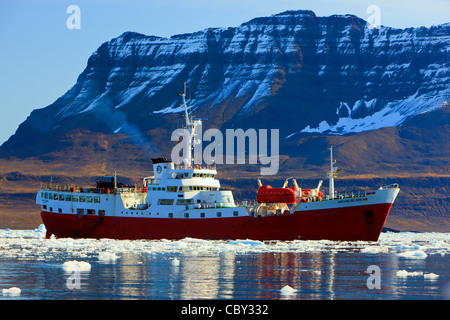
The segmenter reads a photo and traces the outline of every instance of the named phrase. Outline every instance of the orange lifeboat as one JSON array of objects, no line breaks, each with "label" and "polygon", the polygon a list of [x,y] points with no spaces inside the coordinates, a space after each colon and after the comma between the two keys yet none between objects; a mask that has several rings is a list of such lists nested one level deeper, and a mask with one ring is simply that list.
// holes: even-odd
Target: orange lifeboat
[{"label": "orange lifeboat", "polygon": [[296,187],[294,186],[287,188],[273,188],[269,185],[264,185],[259,188],[256,197],[258,203],[283,203],[292,204],[296,203],[298,198],[297,196],[298,192]]}]

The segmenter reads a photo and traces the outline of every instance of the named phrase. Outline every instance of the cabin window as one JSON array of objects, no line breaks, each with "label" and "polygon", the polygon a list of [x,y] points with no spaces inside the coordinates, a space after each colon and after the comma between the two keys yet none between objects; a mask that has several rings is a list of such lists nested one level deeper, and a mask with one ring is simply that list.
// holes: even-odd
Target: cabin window
[{"label": "cabin window", "polygon": [[80,196],[80,202],[86,202],[86,196]]},{"label": "cabin window", "polygon": [[58,208],[58,212],[61,213],[62,213],[62,209],[60,208]]},{"label": "cabin window", "polygon": [[71,195],[65,195],[65,201],[71,201]]},{"label": "cabin window", "polygon": [[87,198],[87,202],[90,203],[94,202],[93,201],[93,197],[92,196],[88,196]]},{"label": "cabin window", "polygon": [[239,214],[238,211],[233,211],[233,215],[236,216],[240,215]]},{"label": "cabin window", "polygon": [[201,212],[200,215],[201,218],[204,218],[205,217],[205,213],[203,212]]},{"label": "cabin window", "polygon": [[90,215],[95,215],[95,210],[93,209],[87,209],[87,214]]},{"label": "cabin window", "polygon": [[168,186],[167,188],[167,192],[177,192],[177,187],[175,186]]},{"label": "cabin window", "polygon": [[60,201],[64,201],[64,196],[65,195],[61,194],[60,193],[59,198]]},{"label": "cabin window", "polygon": [[48,199],[53,199],[53,193],[49,193],[49,195]]},{"label": "cabin window", "polygon": [[73,197],[72,195],[72,201],[74,202],[78,202],[79,200],[79,196],[74,195]]},{"label": "cabin window", "polygon": [[95,196],[94,199],[94,203],[100,203],[100,197],[99,196]]},{"label": "cabin window", "polygon": [[45,209],[46,211],[47,207],[46,205],[45,205],[43,205],[43,209]]},{"label": "cabin window", "polygon": [[99,216],[105,216],[105,210],[99,210],[98,212]]},{"label": "cabin window", "polygon": [[84,215],[84,209],[79,209],[78,207],[77,211],[77,215],[80,216]]},{"label": "cabin window", "polygon": [[178,199],[176,203],[178,205],[184,205],[192,203],[192,199]]},{"label": "cabin window", "polygon": [[173,218],[173,213],[169,213],[168,216],[169,218]]},{"label": "cabin window", "polygon": [[222,213],[221,212],[217,212],[216,216],[219,217],[223,216],[222,215]]},{"label": "cabin window", "polygon": [[189,218],[189,213],[185,213],[184,216],[185,218]]},{"label": "cabin window", "polygon": [[58,194],[54,194],[54,195],[53,199],[56,200],[58,200]]},{"label": "cabin window", "polygon": [[174,199],[159,199],[158,201],[158,205],[173,205],[174,201]]}]

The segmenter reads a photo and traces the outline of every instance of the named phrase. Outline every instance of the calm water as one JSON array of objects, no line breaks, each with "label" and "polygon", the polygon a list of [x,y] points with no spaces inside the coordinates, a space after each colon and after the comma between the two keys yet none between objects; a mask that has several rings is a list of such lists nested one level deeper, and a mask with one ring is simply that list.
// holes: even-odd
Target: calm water
[{"label": "calm water", "polygon": [[[378,243],[360,242],[307,241],[278,242],[240,241],[210,241],[194,239],[186,239],[178,241],[132,241],[73,239],[44,239],[45,231],[42,226],[35,230],[0,230],[0,299],[152,299],[188,300],[193,299],[289,299],[300,300],[363,299],[409,300],[414,299],[441,300],[450,298],[450,233],[383,233]],[[367,272],[368,266],[374,266],[378,271],[373,274]],[[280,290],[287,285],[292,290]]]}]

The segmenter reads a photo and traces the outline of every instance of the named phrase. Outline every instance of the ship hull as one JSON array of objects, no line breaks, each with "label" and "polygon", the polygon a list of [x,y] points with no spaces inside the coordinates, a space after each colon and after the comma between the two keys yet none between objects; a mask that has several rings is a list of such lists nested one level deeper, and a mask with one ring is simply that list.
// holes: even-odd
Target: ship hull
[{"label": "ship hull", "polygon": [[80,218],[75,214],[64,214],[45,211],[40,213],[47,230],[47,237],[55,236],[59,238],[90,238],[137,239],[182,239],[187,237],[213,240],[224,239],[283,240],[322,240],[320,239],[347,241],[377,241],[381,232],[392,205],[392,203],[363,205],[299,211],[289,214],[261,217],[242,216],[238,217],[198,219],[168,218],[121,217],[107,216],[93,216],[85,215]]}]

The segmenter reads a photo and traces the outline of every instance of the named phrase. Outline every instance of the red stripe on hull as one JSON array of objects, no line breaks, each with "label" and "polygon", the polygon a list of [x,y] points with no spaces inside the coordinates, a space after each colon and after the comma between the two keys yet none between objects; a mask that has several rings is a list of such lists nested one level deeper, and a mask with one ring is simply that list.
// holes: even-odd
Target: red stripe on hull
[{"label": "red stripe on hull", "polygon": [[390,210],[392,203],[358,206],[309,211],[298,211],[293,214],[280,216],[254,217],[207,218],[201,219],[153,218],[97,216],[84,215],[81,219],[75,214],[66,214],[42,211],[41,216],[47,231],[47,238],[53,234],[57,237],[88,238],[137,239],[181,239],[186,237],[206,239],[239,239],[268,240],[318,240],[322,239],[348,241],[364,240],[369,241],[377,241]]}]

